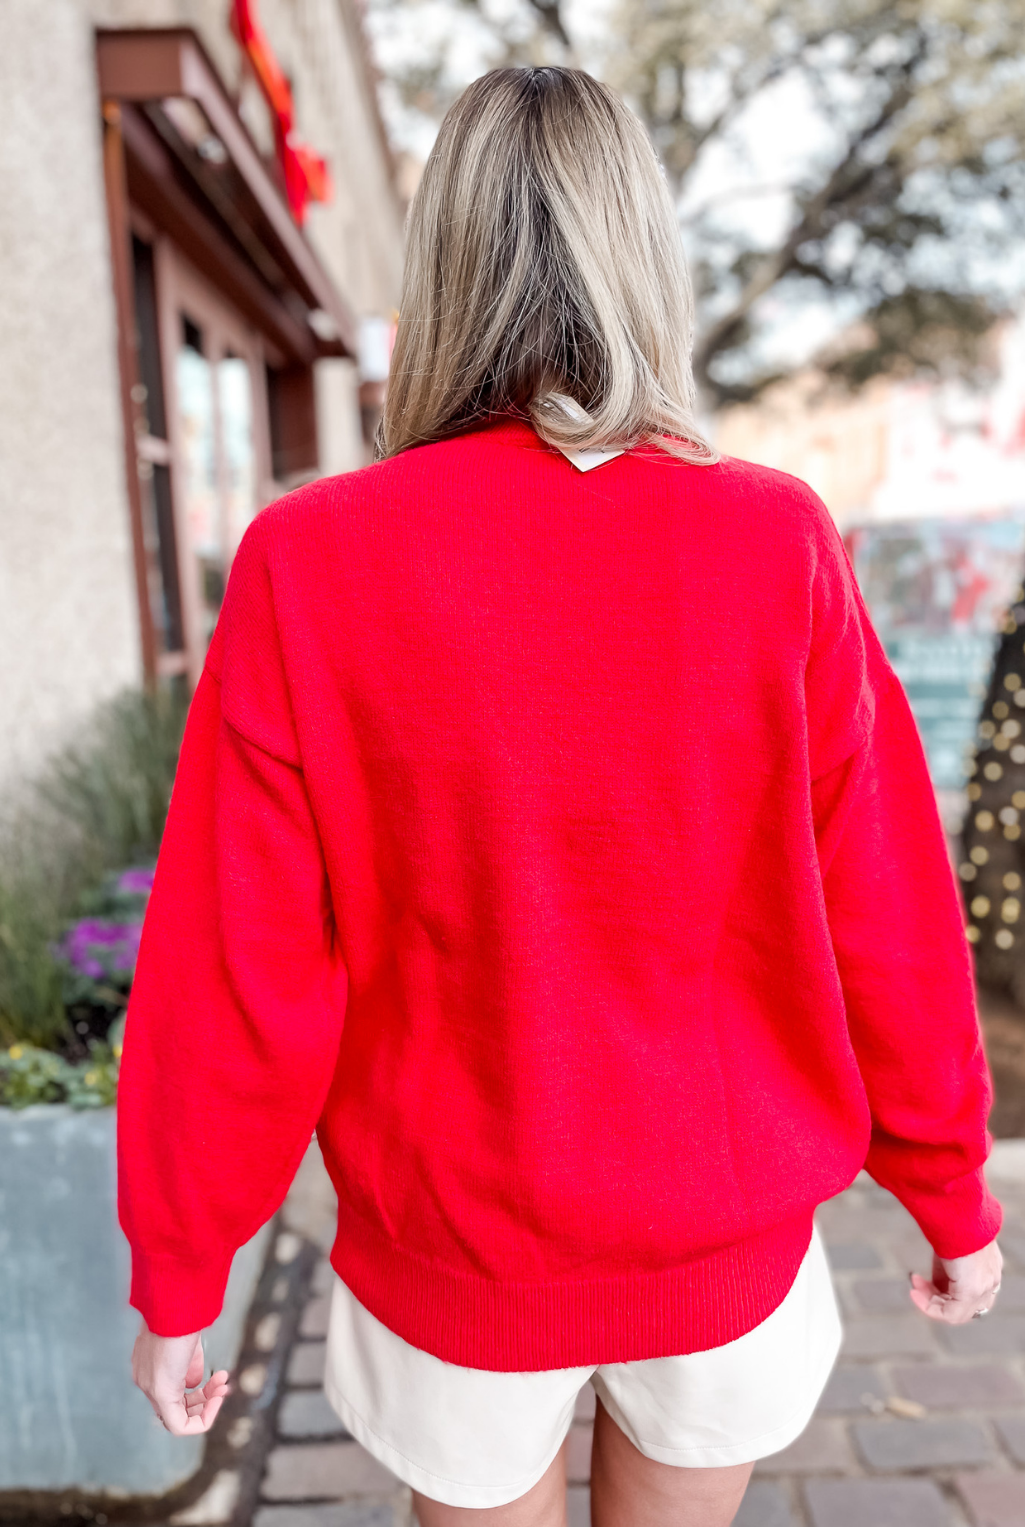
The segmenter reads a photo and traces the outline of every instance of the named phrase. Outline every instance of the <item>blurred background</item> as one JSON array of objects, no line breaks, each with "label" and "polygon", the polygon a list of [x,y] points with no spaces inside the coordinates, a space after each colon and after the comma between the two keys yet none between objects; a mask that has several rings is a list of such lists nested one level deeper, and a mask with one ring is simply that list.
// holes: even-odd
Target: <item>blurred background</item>
[{"label": "blurred background", "polygon": [[[120,1029],[183,723],[239,539],[258,510],[297,484],[367,463],[386,385],[400,287],[404,215],[445,108],[476,75],[500,64],[572,63],[619,88],[651,130],[676,204],[699,307],[694,353],[702,419],[721,450],[793,472],[821,493],[843,536],[874,619],[917,715],[964,900],[997,1096],[991,1127],[1001,1137],[1025,1136],[1025,713],[1025,7],[1017,0],[352,0],[5,0],[0,7],[0,336],[0,1201],[7,1217],[0,1285],[0,1395],[0,1518],[101,1520],[93,1496],[150,1501],[139,1520],[165,1520],[164,1498],[201,1468],[202,1448],[172,1456],[139,1411],[83,1418],[68,1397],[93,1374],[94,1351],[60,1367],[83,1318],[65,1283],[82,1279],[123,1342],[123,1256],[110,1223],[112,1134]],[[223,1350],[235,1354],[268,1276],[266,1239],[241,1270]]]}]

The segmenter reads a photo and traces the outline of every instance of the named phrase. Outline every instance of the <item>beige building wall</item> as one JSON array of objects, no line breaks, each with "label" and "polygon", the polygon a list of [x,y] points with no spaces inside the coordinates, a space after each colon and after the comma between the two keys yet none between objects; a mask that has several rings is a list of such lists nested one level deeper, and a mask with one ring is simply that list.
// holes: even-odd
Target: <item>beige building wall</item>
[{"label": "beige building wall", "polygon": [[755,403],[722,411],[715,422],[715,442],[724,453],[781,469],[808,482],[820,495],[841,527],[875,520],[1025,514],[1025,309],[996,325],[990,336],[993,370],[984,386],[973,387],[955,378],[877,379],[852,397],[826,391],[821,375],[810,370],[778,384]]},{"label": "beige building wall", "polygon": [[887,469],[891,384],[884,381],[874,382],[853,398],[839,400],[823,396],[821,378],[810,373],[771,388],[758,403],[725,409],[717,418],[714,431],[716,447],[728,455],[774,467],[804,480],[819,494],[841,526],[870,516],[873,496]]},{"label": "beige building wall", "polygon": [[4,127],[0,137],[0,741],[0,787],[70,735],[97,701],[140,677],[138,623],[124,470],[112,293],[106,230],[93,45],[88,20],[75,0],[5,0],[0,55],[0,98],[4,103]]},{"label": "beige building wall", "polygon": [[[273,146],[269,117],[227,24],[227,0],[4,0],[0,82],[6,117],[0,140],[0,713],[0,793],[68,738],[99,701],[141,678],[139,629],[126,492],[93,34],[95,26],[194,26],[230,91],[242,86],[241,113],[263,149]],[[389,316],[398,299],[403,204],[394,188],[351,0],[261,0],[260,18],[294,90],[299,132],[330,164],[335,190],[331,205],[310,208],[305,232],[356,314]],[[319,362],[317,384],[322,470],[336,473],[362,463],[355,366],[341,360]]]}]

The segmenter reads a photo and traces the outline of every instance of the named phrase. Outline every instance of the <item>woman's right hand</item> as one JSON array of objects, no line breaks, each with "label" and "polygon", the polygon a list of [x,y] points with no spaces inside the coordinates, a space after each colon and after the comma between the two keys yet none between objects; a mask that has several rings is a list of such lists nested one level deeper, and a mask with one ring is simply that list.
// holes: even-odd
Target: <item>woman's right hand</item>
[{"label": "woman's right hand", "polygon": [[967,1256],[951,1259],[934,1256],[931,1282],[912,1272],[910,1297],[919,1310],[930,1318],[953,1324],[962,1324],[976,1317],[979,1312],[990,1310],[1000,1287],[1003,1259],[996,1241]]},{"label": "woman's right hand", "polygon": [[159,1419],[173,1436],[190,1436],[210,1430],[225,1396],[230,1392],[227,1370],[218,1370],[203,1384],[205,1365],[201,1333],[177,1337],[163,1337],[151,1332],[143,1319],[132,1353],[132,1371],[134,1382],[146,1395]]}]

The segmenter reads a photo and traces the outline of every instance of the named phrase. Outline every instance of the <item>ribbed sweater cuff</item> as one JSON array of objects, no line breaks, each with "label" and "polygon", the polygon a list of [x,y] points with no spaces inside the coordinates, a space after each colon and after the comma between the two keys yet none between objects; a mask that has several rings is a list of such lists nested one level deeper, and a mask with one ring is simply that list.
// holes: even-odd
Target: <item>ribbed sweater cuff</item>
[{"label": "ribbed sweater cuff", "polygon": [[949,1259],[968,1255],[988,1245],[996,1238],[1002,1223],[1002,1208],[986,1184],[984,1169],[980,1166],[977,1170],[932,1190],[901,1185],[898,1196],[915,1219],[938,1256]]},{"label": "ribbed sweater cuff", "polygon": [[149,1330],[157,1335],[168,1337],[194,1334],[211,1325],[221,1313],[232,1259],[204,1262],[194,1256],[182,1257],[160,1254],[146,1254],[133,1246],[130,1303],[143,1317]]}]

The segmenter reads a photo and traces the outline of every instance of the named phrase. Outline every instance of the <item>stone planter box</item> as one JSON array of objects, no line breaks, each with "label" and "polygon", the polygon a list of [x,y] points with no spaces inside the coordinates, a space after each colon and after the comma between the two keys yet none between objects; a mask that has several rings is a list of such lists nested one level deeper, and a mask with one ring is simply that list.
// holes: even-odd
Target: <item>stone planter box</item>
[{"label": "stone planter box", "polygon": [[[75,1491],[110,1496],[162,1495],[189,1478],[201,1464],[206,1437],[174,1438],[167,1434],[130,1378],[130,1356],[140,1317],[128,1306],[129,1250],[116,1219],[115,1109],[79,1113],[63,1105],[36,1105],[20,1111],[0,1109],[0,1491]],[[236,1254],[223,1313],[204,1338],[208,1366],[233,1368],[239,1350],[247,1309],[263,1263],[269,1225]]]}]

